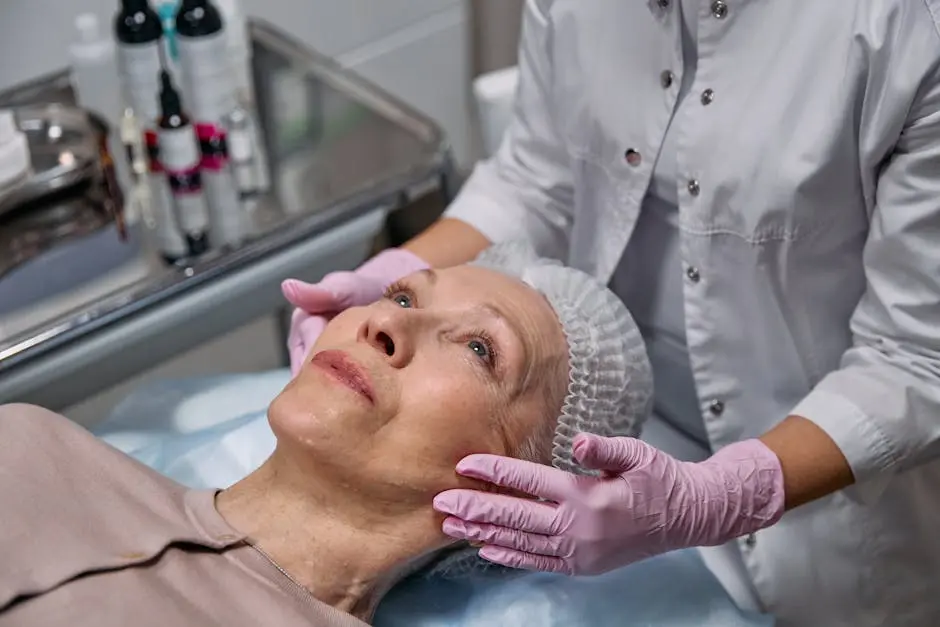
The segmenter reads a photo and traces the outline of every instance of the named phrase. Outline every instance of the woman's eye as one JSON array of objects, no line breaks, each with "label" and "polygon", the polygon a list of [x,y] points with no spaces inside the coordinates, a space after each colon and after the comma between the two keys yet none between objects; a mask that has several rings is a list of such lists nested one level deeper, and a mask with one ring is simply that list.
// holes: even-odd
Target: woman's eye
[{"label": "woman's eye", "polygon": [[484,359],[488,359],[490,357],[490,353],[488,348],[485,343],[479,340],[471,340],[468,345],[471,350],[478,356]]},{"label": "woman's eye", "polygon": [[390,299],[401,307],[404,308],[410,308],[413,306],[411,297],[406,294],[402,292],[399,292],[391,295]]}]

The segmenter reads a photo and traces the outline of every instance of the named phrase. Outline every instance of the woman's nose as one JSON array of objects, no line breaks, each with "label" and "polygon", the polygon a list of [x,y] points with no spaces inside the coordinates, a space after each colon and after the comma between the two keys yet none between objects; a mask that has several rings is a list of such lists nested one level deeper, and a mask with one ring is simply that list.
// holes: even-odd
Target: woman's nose
[{"label": "woman's nose", "polygon": [[390,306],[378,307],[361,326],[359,334],[359,339],[366,342],[384,355],[393,367],[403,367],[409,363],[414,356],[415,336],[419,314],[415,311],[396,308]]}]

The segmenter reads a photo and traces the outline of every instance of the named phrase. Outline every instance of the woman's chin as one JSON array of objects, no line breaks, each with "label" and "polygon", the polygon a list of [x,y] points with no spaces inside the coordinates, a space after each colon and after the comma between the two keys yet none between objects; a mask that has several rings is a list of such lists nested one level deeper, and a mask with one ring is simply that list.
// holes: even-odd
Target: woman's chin
[{"label": "woman's chin", "polygon": [[365,404],[348,390],[326,388],[318,390],[307,389],[299,391],[286,388],[270,405],[268,411],[269,422],[278,440],[286,439],[317,448],[322,445],[348,444],[360,440],[363,435],[377,430],[378,417],[374,407]]}]

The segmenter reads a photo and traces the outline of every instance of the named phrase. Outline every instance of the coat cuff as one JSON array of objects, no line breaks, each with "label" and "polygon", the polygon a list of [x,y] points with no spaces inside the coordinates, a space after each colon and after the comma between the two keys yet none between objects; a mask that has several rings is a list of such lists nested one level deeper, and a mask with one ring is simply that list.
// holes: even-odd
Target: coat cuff
[{"label": "coat cuff", "polygon": [[848,461],[857,483],[862,484],[868,481],[881,478],[884,474],[894,472],[900,459],[874,417],[867,414],[841,394],[817,388],[801,401],[790,414],[803,417],[815,423],[834,441]]}]

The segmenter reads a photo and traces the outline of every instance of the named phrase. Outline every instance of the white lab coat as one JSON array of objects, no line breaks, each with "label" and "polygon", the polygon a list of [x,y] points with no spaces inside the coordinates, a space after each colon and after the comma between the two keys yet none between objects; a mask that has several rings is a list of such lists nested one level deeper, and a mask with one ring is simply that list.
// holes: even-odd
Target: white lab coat
[{"label": "white lab coat", "polygon": [[827,431],[849,460],[858,485],[789,512],[776,526],[737,542],[762,604],[786,626],[940,626],[940,30],[940,0],[718,0],[699,3],[697,71],[690,96],[675,110],[683,70],[679,19],[672,0],[529,0],[526,5],[515,116],[498,154],[478,166],[447,214],[472,224],[493,241],[527,237],[543,252],[609,281],[633,230],[669,120],[677,124],[679,218],[687,342],[701,411],[713,449],[761,434],[790,414],[805,416]]}]

